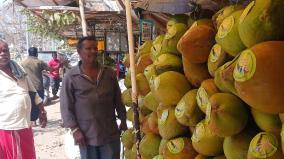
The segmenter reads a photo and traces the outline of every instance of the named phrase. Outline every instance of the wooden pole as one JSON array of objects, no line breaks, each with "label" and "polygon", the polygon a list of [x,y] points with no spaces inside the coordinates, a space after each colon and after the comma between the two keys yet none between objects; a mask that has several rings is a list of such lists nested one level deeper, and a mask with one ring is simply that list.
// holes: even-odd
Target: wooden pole
[{"label": "wooden pole", "polygon": [[84,37],[87,36],[87,26],[85,17],[84,8],[84,0],[79,0],[79,4],[80,14],[81,19],[82,29],[83,35]]},{"label": "wooden pole", "polygon": [[137,159],[140,159],[141,157],[139,151],[139,145],[141,140],[140,127],[139,119],[138,106],[138,100],[137,95],[138,95],[137,91],[136,78],[135,64],[134,45],[133,33],[132,24],[131,9],[131,5],[130,0],[126,0],[125,2],[126,16],[127,23],[128,41],[129,50],[130,64],[131,77],[132,91],[132,100],[133,104],[134,120],[134,126],[136,139],[137,155]]}]

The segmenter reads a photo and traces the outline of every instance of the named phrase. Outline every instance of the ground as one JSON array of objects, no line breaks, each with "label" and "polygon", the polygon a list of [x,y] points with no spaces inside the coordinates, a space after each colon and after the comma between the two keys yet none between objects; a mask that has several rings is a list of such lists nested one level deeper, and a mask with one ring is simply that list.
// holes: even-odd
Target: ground
[{"label": "ground", "polygon": [[33,127],[35,144],[37,159],[67,159],[64,149],[64,136],[66,132],[66,130],[60,126],[61,122],[61,117],[60,113],[59,100],[54,100],[50,105],[45,107],[48,117],[48,123],[46,128],[40,128],[39,126],[35,127]]}]

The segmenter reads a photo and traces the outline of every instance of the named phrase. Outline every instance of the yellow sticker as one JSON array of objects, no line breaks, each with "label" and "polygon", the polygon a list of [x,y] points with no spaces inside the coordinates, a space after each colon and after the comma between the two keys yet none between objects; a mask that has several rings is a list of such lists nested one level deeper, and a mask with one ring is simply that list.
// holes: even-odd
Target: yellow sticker
[{"label": "yellow sticker", "polygon": [[198,105],[203,109],[201,110],[206,110],[206,107],[209,101],[208,95],[206,91],[203,87],[200,87],[198,90],[196,98],[197,100]]},{"label": "yellow sticker", "polygon": [[180,101],[183,103],[178,103],[182,106],[177,106],[175,109],[175,114],[176,118],[182,118],[185,112],[184,108],[185,102],[184,100]]},{"label": "yellow sticker", "polygon": [[255,1],[252,1],[245,9],[241,15],[239,19],[239,24],[241,24],[247,16],[253,7],[254,7]]},{"label": "yellow sticker", "polygon": [[212,107],[210,102],[208,102],[206,108],[206,115],[205,120],[208,124],[211,119],[211,117]]},{"label": "yellow sticker", "polygon": [[209,61],[213,63],[214,63],[218,60],[221,55],[222,50],[221,45],[217,44],[215,44],[211,50],[209,57]]},{"label": "yellow sticker", "polygon": [[196,143],[198,142],[202,139],[205,134],[205,127],[204,122],[201,122],[197,124],[194,132],[191,138],[193,140],[191,141]]},{"label": "yellow sticker", "polygon": [[164,110],[159,120],[160,125],[161,124],[164,124],[165,123],[167,119],[169,114],[169,110],[167,109],[168,110]]},{"label": "yellow sticker", "polygon": [[183,138],[176,138],[178,139],[174,139],[168,142],[167,145],[167,146],[169,150],[172,154],[177,154],[183,151],[185,143],[184,142]]},{"label": "yellow sticker", "polygon": [[242,52],[240,56],[234,69],[233,76],[235,80],[235,81],[239,82],[243,82],[248,80],[252,78],[256,70],[256,59],[254,53],[250,50],[246,50]]},{"label": "yellow sticker", "polygon": [[234,17],[232,16],[228,16],[230,17],[225,18],[220,26],[218,30],[217,36],[220,38],[224,38],[232,29],[234,25],[235,21]]}]

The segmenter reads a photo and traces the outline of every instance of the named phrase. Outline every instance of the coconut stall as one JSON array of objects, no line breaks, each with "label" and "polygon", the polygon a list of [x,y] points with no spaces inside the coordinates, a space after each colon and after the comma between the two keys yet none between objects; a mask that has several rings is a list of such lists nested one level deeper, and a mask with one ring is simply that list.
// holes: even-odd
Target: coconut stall
[{"label": "coconut stall", "polygon": [[[237,1],[215,0],[177,1],[171,3],[171,7],[183,12],[174,12],[170,9],[161,9],[169,0],[157,3],[153,0],[142,2],[135,7],[143,8],[142,12],[165,13],[169,16],[164,27],[164,32],[160,31],[152,39],[143,41],[133,59],[135,65],[130,69],[129,55],[125,57],[124,64],[129,68],[124,81],[127,88],[122,94],[124,104],[128,107],[127,119],[135,125],[134,116],[139,120],[142,140],[137,145],[134,133],[136,129],[130,128],[122,134],[122,139],[126,159],[135,159],[141,155],[141,159],[284,159],[283,149],[284,145],[284,131],[282,124],[284,119],[284,73],[282,63],[284,59],[284,4],[284,0],[271,0]],[[138,113],[133,113],[133,105],[132,86],[133,82],[137,87]],[[131,81],[131,71],[135,73],[135,82]],[[189,10],[183,9],[189,5]],[[155,9],[154,5],[160,6]],[[148,17],[144,16],[144,20]]]}]

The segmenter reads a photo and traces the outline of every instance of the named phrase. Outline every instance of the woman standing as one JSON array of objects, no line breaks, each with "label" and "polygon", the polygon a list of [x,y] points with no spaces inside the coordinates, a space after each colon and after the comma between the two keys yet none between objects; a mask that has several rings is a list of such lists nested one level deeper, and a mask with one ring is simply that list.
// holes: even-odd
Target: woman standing
[{"label": "woman standing", "polygon": [[[31,127],[30,117],[31,113],[31,98],[29,94],[36,91],[26,74],[20,66],[15,62],[10,59],[10,55],[9,50],[7,43],[0,39],[0,81],[1,85],[0,90],[0,159],[36,159],[34,146],[33,133]],[[40,115],[39,115],[41,126],[45,127],[47,122],[46,113],[42,104],[41,98],[36,94],[35,98],[35,102],[39,107],[40,111]]]}]

